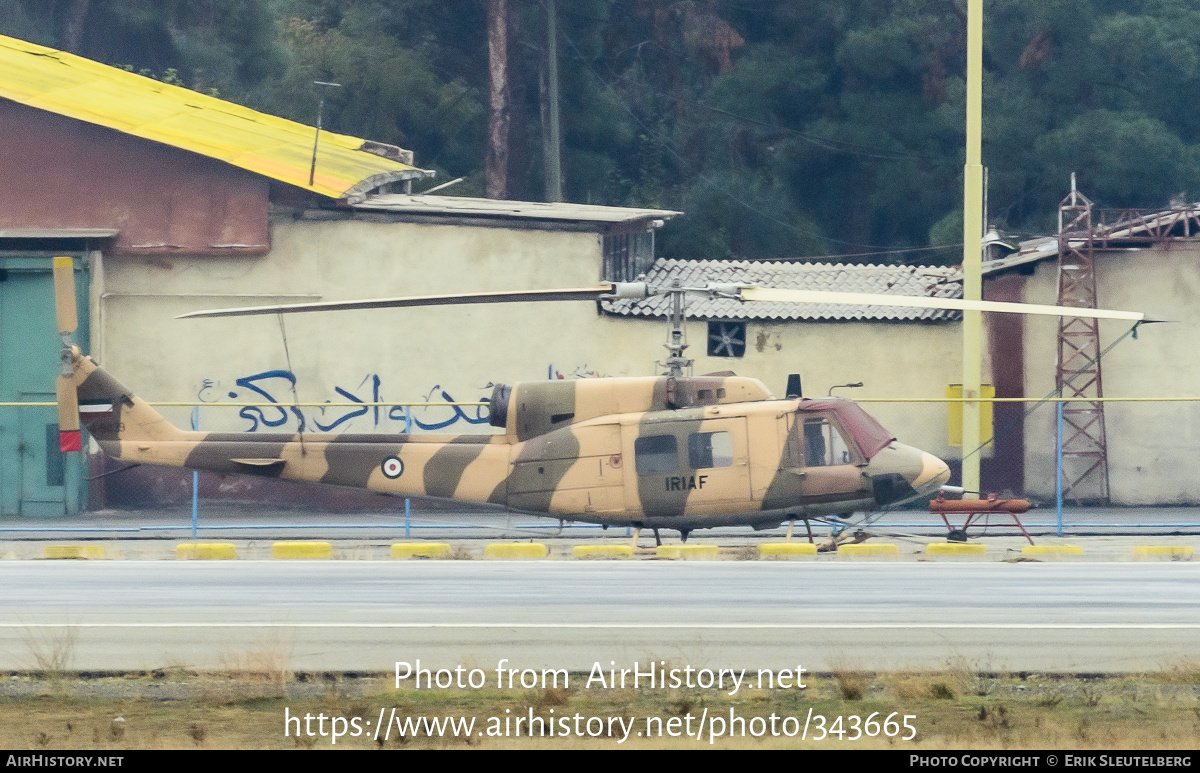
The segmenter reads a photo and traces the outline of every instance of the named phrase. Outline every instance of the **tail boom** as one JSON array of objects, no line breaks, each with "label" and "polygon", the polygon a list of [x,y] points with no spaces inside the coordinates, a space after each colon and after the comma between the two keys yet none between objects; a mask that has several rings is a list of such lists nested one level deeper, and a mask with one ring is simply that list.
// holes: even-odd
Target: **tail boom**
[{"label": "tail boom", "polygon": [[180,430],[76,348],[73,352],[73,386],[77,390],[82,424],[108,456],[128,461],[203,470],[224,474],[235,473],[361,488],[402,496],[425,496],[504,504],[511,445],[505,436],[451,435],[375,435],[345,434],[331,437],[293,434],[214,433]]}]

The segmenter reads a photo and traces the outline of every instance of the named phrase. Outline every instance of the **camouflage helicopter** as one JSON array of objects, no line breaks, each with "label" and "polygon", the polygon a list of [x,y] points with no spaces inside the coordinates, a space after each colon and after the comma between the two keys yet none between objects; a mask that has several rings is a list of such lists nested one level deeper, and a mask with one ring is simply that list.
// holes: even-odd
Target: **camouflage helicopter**
[{"label": "camouflage helicopter", "polygon": [[1084,316],[1142,321],[1140,313],[939,298],[789,290],[717,283],[701,287],[649,287],[645,282],[611,283],[589,288],[425,296],[267,306],[194,312],[184,318],[508,302],[632,299],[669,295],[672,309],[667,372],[661,376],[542,381],[495,385],[490,402],[490,424],[505,431],[494,435],[402,434],[341,434],[334,437],[185,431],[174,426],[70,343],[77,324],[71,258],[54,259],[58,327],[63,340],[61,373],[57,385],[62,450],[81,450],[80,421],[107,455],[128,461],[354,487],[400,496],[425,496],[499,505],[515,511],[610,526],[676,530],[685,541],[693,529],[742,524],[764,530],[790,522],[875,510],[934,495],[950,479],[948,465],[930,453],[903,444],[853,401],[839,398],[775,398],[760,380],[732,375],[685,376],[683,321],[687,293],[699,293],[742,300],[866,304]]}]

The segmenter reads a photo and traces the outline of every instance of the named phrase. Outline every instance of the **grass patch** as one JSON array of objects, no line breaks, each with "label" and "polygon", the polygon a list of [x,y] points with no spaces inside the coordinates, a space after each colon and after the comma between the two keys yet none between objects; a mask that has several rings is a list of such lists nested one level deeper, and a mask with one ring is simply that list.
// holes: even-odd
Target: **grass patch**
[{"label": "grass patch", "polygon": [[[695,728],[701,716],[744,719],[747,732],[715,739],[714,748],[1109,749],[1191,749],[1200,745],[1200,703],[1192,683],[1176,683],[1174,671],[1122,676],[967,673],[957,670],[874,673],[852,667],[806,676],[807,689],[743,689],[733,696],[721,689],[585,689],[586,674],[570,674],[570,685],[533,690],[393,690],[391,675],[327,674],[292,675],[274,645],[231,657],[229,670],[209,672],[180,670],[84,678],[67,673],[57,694],[37,690],[41,679],[32,672],[11,673],[0,684],[0,744],[7,748],[104,750],[149,749],[332,748],[330,730],[333,717],[370,722],[370,731],[339,738],[335,748],[696,748]],[[437,737],[410,732],[373,737],[380,712],[402,723],[420,717],[471,721],[469,733],[460,726]],[[882,733],[850,741],[851,726],[901,719],[910,714],[918,737],[910,742]],[[799,732],[810,712],[825,718],[826,738],[801,740]],[[312,716],[313,735],[285,732],[285,711],[290,718]],[[572,732],[551,737],[536,730],[566,719]],[[750,735],[751,728],[769,728],[772,714],[779,734]],[[683,730],[690,720],[694,736],[670,735],[668,729]],[[318,715],[325,715],[325,736],[318,733]],[[798,725],[783,725],[787,717],[797,718]],[[986,694],[978,695],[978,684],[987,684]]]}]

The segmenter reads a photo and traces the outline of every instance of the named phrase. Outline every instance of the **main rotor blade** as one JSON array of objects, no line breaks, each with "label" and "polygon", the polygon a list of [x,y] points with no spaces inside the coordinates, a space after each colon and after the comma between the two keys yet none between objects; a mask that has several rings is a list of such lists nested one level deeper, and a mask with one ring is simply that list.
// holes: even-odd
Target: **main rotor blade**
[{"label": "main rotor blade", "polygon": [[886,306],[1027,314],[1032,315],[1067,316],[1134,321],[1144,321],[1144,313],[1126,311],[989,301],[971,301],[960,299],[880,294],[816,291],[769,288],[742,288],[740,298],[744,301],[760,301],[827,304]]},{"label": "main rotor blade", "polygon": [[614,286],[609,284],[587,288],[559,289],[505,292],[492,292],[396,297],[380,299],[318,302],[197,311],[177,316],[178,319],[220,317],[325,311],[477,304],[520,302],[596,300],[614,292]]},{"label": "main rotor blade", "polygon": [[54,257],[53,262],[53,278],[55,295],[56,315],[58,331],[62,336],[73,333],[78,327],[74,276],[73,259],[69,257]]}]

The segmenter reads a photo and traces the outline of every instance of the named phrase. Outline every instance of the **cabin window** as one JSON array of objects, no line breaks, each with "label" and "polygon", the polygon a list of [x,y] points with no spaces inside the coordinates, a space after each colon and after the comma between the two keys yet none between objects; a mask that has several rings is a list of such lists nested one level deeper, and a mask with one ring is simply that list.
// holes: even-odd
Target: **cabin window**
[{"label": "cabin window", "polygon": [[814,467],[853,464],[855,460],[845,440],[836,426],[825,417],[811,417],[804,420],[805,465]]},{"label": "cabin window", "polygon": [[731,433],[724,431],[719,432],[695,433],[688,437],[689,468],[694,469],[718,468],[731,466],[733,462],[733,447]]},{"label": "cabin window", "polygon": [[635,440],[635,458],[636,468],[639,475],[663,472],[672,472],[678,469],[677,441],[674,435],[661,435],[640,437]]}]

